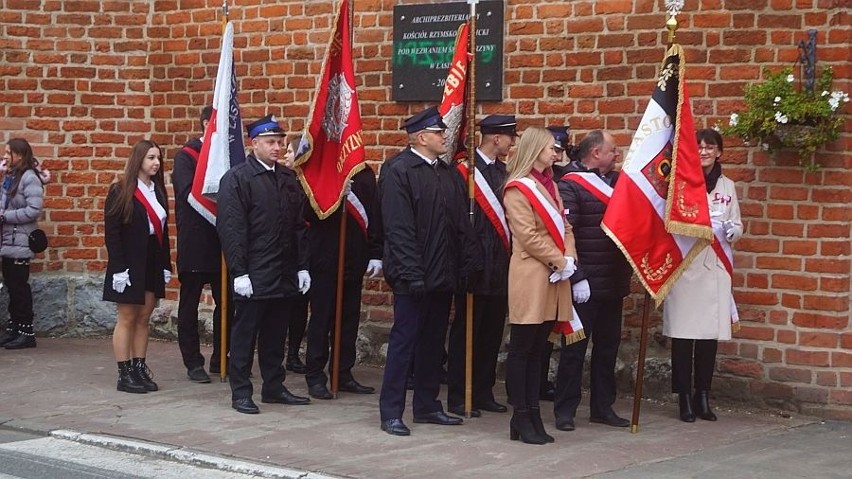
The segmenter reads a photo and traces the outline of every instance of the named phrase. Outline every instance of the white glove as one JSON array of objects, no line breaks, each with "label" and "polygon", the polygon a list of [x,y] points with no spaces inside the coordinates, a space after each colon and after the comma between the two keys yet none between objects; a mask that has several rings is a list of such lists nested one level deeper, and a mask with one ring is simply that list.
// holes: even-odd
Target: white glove
[{"label": "white glove", "polygon": [[345,198],[351,191],[353,182],[350,178],[344,185],[343,192],[343,197]]},{"label": "white glove", "polygon": [[164,283],[168,284],[170,282],[171,276],[171,272],[168,270],[164,269],[163,272],[164,279]]},{"label": "white glove", "polygon": [[572,286],[573,294],[575,303],[581,304],[587,302],[590,298],[591,291],[590,290],[590,286],[588,280],[585,279],[573,285]]},{"label": "white glove", "polygon": [[305,294],[309,291],[311,284],[311,278],[307,270],[301,270],[297,272],[298,282],[298,289],[300,293]]},{"label": "white glove", "polygon": [[577,268],[574,257],[565,257],[566,261],[566,265],[560,273],[560,280],[564,281],[568,279],[572,275],[573,275]]},{"label": "white glove", "polygon": [[253,292],[251,281],[248,274],[244,274],[234,279],[234,289],[235,293],[248,298],[252,296]]},{"label": "white glove", "polygon": [[131,285],[129,274],[129,269],[127,269],[122,272],[114,273],[113,278],[113,289],[119,293],[123,293],[126,287]]},{"label": "white glove", "polygon": [[734,228],[734,224],[732,220],[727,220],[722,223],[726,238],[729,242],[733,241],[734,236],[735,232]]},{"label": "white glove", "polygon": [[561,280],[561,276],[560,272],[554,272],[550,274],[549,278],[549,282],[551,283],[555,283]]},{"label": "white glove", "polygon": [[5,174],[8,169],[8,165],[6,160],[0,160],[0,175]]},{"label": "white glove", "polygon": [[369,260],[367,269],[365,273],[367,275],[369,275],[369,278],[375,278],[382,274],[383,264],[382,260],[376,259]]}]

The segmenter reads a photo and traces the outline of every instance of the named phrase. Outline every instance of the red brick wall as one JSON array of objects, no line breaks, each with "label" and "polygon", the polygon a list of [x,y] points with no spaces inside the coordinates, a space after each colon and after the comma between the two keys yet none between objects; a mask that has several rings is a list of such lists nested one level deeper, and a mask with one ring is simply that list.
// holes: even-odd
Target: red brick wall
[{"label": "red brick wall", "polygon": [[[211,100],[221,30],[219,0],[142,0],[120,1],[0,0],[0,140],[24,135],[55,175],[48,189],[44,223],[53,245],[34,268],[55,272],[100,272],[105,264],[101,221],[104,192],[120,171],[134,141],[153,136],[171,157],[185,140],[196,134],[198,109]],[[730,138],[724,157],[726,173],[738,182],[747,236],[737,246],[735,291],[744,325],[733,341],[721,345],[718,382],[741,395],[833,417],[852,418],[852,331],[850,327],[850,200],[852,135],[847,134],[817,155],[824,169],[807,174],[786,154],[775,158]],[[478,113],[516,113],[522,127],[570,121],[576,139],[593,127],[611,129],[625,149],[646,105],[664,48],[662,0],[565,1],[561,0],[506,0],[504,102],[483,104]],[[761,78],[761,68],[790,66],[797,57],[796,45],[810,27],[818,30],[818,67],[834,66],[838,88],[850,92],[849,40],[850,18],[842,2],[826,0],[705,0],[687,3],[689,11],[681,16],[678,40],[686,49],[693,107],[698,127],[724,122],[739,105],[744,85]],[[235,55],[245,119],[271,112],[282,118],[292,132],[302,127],[324,51],[331,19],[332,1],[240,0],[230,13],[236,29]],[[423,106],[390,101],[392,12],[393,5],[425,1],[356,0],[354,54],[368,157],[375,165],[398,150],[405,141],[398,129],[401,119]],[[382,282],[371,282],[365,297],[368,319],[389,319],[389,294]],[[634,345],[641,297],[637,292],[627,303],[626,347]],[[659,314],[654,314],[653,333],[659,334]],[[651,353],[665,355],[659,346]]]}]

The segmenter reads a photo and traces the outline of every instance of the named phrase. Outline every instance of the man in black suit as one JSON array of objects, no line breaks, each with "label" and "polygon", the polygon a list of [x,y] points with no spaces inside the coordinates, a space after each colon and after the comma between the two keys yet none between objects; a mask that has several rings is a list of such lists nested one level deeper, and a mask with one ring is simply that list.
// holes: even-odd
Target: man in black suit
[{"label": "man in black suit", "polygon": [[263,381],[261,393],[262,403],[309,404],[309,399],[291,394],[284,385],[284,338],[294,298],[309,291],[311,280],[308,270],[309,255],[304,214],[306,198],[293,172],[277,164],[285,133],[273,116],[269,115],[247,126],[253,149],[244,162],[231,168],[221,179],[218,197],[217,229],[228,269],[233,281],[236,308],[232,332],[229,372],[233,408],[243,414],[257,414],[259,409],[252,399],[253,387],[249,378],[256,339],[258,348],[258,361]]},{"label": "man in black suit", "polygon": [[[221,248],[215,226],[198,213],[190,204],[188,200],[192,187],[198,159],[202,146],[202,139],[196,138],[189,141],[175,155],[172,179],[175,195],[175,212],[177,231],[177,268],[180,285],[178,312],[178,343],[189,380],[196,383],[210,383],[210,378],[204,368],[205,359],[200,351],[198,308],[203,287],[209,283],[215,304],[213,319],[213,352],[210,359],[210,373],[218,373],[222,351],[220,335],[221,318],[220,307],[222,298],[220,258]],[[212,106],[205,106],[201,112],[201,130],[203,134],[212,114]],[[229,324],[233,314],[229,307],[228,316]],[[224,354],[228,355],[226,346]]]},{"label": "man in black suit", "polygon": [[[508,268],[510,252],[510,236],[502,205],[502,191],[506,176],[505,159],[515,142],[517,125],[514,115],[490,115],[479,122],[481,137],[480,144],[476,151],[475,168],[476,201],[474,212],[474,233],[482,248],[484,271],[468,286],[473,292],[473,333],[472,390],[473,408],[470,412],[472,417],[481,416],[481,410],[500,413],[508,411],[506,406],[495,401],[492,389],[496,381],[497,356],[502,342],[507,309]],[[462,293],[455,296],[455,316],[450,329],[448,353],[448,410],[455,414],[464,415],[464,398],[466,351],[466,294]],[[463,163],[458,166],[467,183],[467,164]]]}]

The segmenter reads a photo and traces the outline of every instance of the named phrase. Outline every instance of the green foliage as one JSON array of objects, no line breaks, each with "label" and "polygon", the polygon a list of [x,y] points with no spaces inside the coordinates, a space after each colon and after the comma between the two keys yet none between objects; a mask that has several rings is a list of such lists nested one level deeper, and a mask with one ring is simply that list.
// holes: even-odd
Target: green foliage
[{"label": "green foliage", "polygon": [[833,76],[832,68],[825,68],[816,82],[813,93],[797,86],[790,67],[774,74],[767,70],[765,82],[747,86],[744,94],[745,106],[744,111],[732,114],[729,124],[721,128],[722,134],[738,136],[748,143],[755,142],[771,152],[784,148],[795,149],[800,163],[811,169],[819,168],[814,161],[814,152],[827,143],[837,139],[844,123],[841,112],[844,103],[849,101],[848,95],[841,91],[831,91]]}]

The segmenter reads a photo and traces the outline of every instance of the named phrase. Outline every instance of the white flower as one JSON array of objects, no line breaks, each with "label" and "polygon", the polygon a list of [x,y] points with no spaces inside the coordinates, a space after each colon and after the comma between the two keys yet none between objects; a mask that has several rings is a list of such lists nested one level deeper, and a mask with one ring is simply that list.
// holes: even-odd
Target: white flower
[{"label": "white flower", "polygon": [[827,91],[823,91],[821,95],[821,96],[825,97],[823,96],[828,96],[829,94],[829,92]]},{"label": "white flower", "polygon": [[781,98],[780,96],[776,96],[774,99],[774,105],[776,105],[781,102]]},{"label": "white flower", "polygon": [[776,112],[774,117],[777,123],[786,124],[788,121],[788,117],[780,112]]},{"label": "white flower", "polygon": [[789,84],[790,83],[794,82],[795,78],[793,74],[788,74],[787,78],[786,76],[786,80]]},{"label": "white flower", "polygon": [[729,124],[731,126],[735,126],[738,124],[739,116],[737,113],[733,113],[730,115]]},{"label": "white flower", "polygon": [[769,149],[769,145],[766,143],[762,143],[761,145],[761,149],[764,151],[768,151]]},{"label": "white flower", "polygon": [[849,101],[849,97],[848,94],[842,91],[833,91],[830,95],[828,102],[832,111],[836,111],[838,108],[841,101],[845,102],[844,103]]},{"label": "white flower", "polygon": [[839,99],[833,97],[828,100],[828,102],[832,111],[836,111],[839,106]]},{"label": "white flower", "polygon": [[684,4],[684,0],[665,0],[665,6],[670,15],[674,16],[678,14],[682,11]]}]

